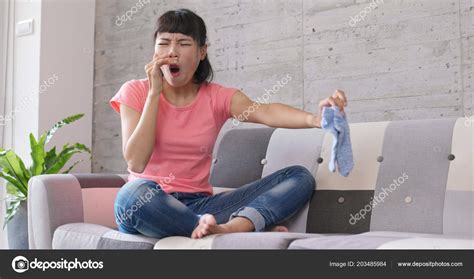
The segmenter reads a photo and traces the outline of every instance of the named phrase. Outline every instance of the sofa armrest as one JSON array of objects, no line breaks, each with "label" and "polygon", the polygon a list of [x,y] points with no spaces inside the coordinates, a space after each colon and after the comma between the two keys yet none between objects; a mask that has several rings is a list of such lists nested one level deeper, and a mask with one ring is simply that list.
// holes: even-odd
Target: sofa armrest
[{"label": "sofa armrest", "polygon": [[85,221],[84,215],[83,189],[100,188],[120,188],[126,181],[125,175],[105,174],[55,174],[51,175],[42,175],[34,177],[29,181],[28,198],[28,229],[29,245],[30,249],[52,249],[52,239],[55,229],[62,225],[70,223],[80,223]]}]

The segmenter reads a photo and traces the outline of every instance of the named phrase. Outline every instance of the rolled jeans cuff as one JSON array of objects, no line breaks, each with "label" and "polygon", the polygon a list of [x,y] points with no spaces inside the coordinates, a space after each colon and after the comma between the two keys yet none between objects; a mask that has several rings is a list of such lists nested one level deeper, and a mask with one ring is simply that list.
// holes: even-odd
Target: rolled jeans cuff
[{"label": "rolled jeans cuff", "polygon": [[265,228],[265,221],[263,217],[256,209],[249,207],[243,207],[238,210],[230,215],[229,220],[229,221],[236,217],[244,217],[250,220],[253,224],[256,232],[260,232],[264,230]]}]

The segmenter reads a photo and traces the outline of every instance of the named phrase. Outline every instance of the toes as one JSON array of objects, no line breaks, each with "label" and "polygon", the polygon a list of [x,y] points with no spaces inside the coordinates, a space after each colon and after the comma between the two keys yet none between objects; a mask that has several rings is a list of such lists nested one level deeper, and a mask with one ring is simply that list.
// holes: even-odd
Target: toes
[{"label": "toes", "polygon": [[202,219],[204,224],[214,225],[217,224],[217,223],[213,215],[209,214],[205,214],[201,217]]},{"label": "toes", "polygon": [[201,230],[202,231],[198,232],[198,238],[201,238],[205,236],[205,231]]},{"label": "toes", "polygon": [[279,229],[280,232],[288,232],[288,230],[285,226],[281,226]]},{"label": "toes", "polygon": [[206,215],[201,216],[198,226],[195,228],[191,235],[191,238],[195,239],[202,238],[208,235],[213,233],[214,230],[217,225],[217,223],[213,215],[209,214],[204,214]]}]

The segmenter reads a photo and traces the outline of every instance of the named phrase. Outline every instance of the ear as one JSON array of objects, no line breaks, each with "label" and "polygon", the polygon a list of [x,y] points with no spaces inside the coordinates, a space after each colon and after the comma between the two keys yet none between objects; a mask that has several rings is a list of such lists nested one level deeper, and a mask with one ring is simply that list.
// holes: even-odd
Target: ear
[{"label": "ear", "polygon": [[204,46],[200,47],[200,60],[202,61],[206,58],[207,54],[207,49],[208,45],[207,42]]}]

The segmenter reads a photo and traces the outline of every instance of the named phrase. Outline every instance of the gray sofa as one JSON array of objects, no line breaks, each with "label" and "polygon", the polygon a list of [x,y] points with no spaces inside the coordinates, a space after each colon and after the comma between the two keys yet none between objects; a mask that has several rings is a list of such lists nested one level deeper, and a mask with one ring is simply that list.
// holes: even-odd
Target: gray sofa
[{"label": "gray sofa", "polygon": [[316,177],[316,188],[310,202],[287,222],[290,232],[256,232],[213,235],[197,240],[185,237],[170,237],[159,239],[117,232],[114,220],[113,205],[116,193],[126,181],[126,175],[100,174],[75,174],[38,176],[30,180],[28,205],[29,215],[29,244],[31,249],[446,249],[473,249],[474,216],[473,165],[473,122],[465,118],[453,119],[419,120],[350,124],[355,166],[350,176],[346,178],[328,171],[328,161],[332,136],[319,129],[284,129],[262,128],[231,129],[221,136],[215,147],[210,180],[215,192],[228,191],[265,176],[286,166],[301,165],[309,169]]}]

